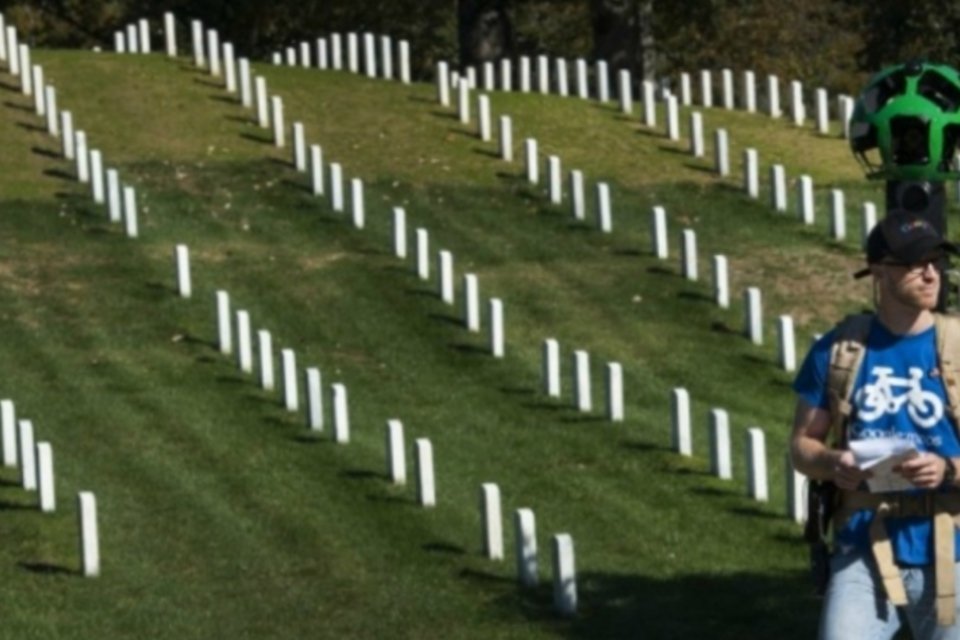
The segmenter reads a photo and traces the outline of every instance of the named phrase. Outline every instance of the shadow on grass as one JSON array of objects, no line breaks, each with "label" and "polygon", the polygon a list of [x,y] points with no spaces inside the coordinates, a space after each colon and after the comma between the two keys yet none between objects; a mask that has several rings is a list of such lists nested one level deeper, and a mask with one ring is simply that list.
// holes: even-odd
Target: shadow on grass
[{"label": "shadow on grass", "polygon": [[17,565],[24,570],[39,574],[50,575],[82,575],[79,571],[62,566],[39,562],[30,563],[28,562],[21,562]]},{"label": "shadow on grass", "polygon": [[224,87],[223,83],[216,81],[208,79],[205,77],[197,77],[199,78],[194,78],[194,82],[201,85],[218,89],[223,89]]},{"label": "shadow on grass", "polygon": [[671,276],[676,275],[675,271],[666,267],[660,266],[655,266],[647,267],[646,271],[651,274],[662,275],[666,275]]},{"label": "shadow on grass", "polygon": [[33,123],[23,122],[18,122],[17,126],[25,130],[40,133],[47,133],[47,128]]},{"label": "shadow on grass", "polygon": [[730,335],[740,335],[740,331],[732,328],[724,322],[720,321],[715,321],[710,324],[710,330],[719,333]]},{"label": "shadow on grass", "polygon": [[213,94],[215,95],[209,95],[208,98],[211,102],[212,101],[229,104],[233,106],[239,104],[235,98],[229,96],[219,95]]},{"label": "shadow on grass", "polygon": [[488,157],[497,160],[501,157],[499,152],[492,150],[479,147],[474,147],[473,151],[475,154]]},{"label": "shadow on grass", "polygon": [[804,572],[765,574],[744,572],[732,574],[694,574],[665,579],[629,574],[581,572],[577,578],[578,612],[574,618],[563,621],[554,613],[548,585],[506,594],[496,601],[502,608],[516,611],[532,621],[543,622],[556,621],[558,636],[587,639],[682,638],[742,639],[747,638],[807,639],[815,636],[821,602],[814,597]]},{"label": "shadow on grass", "polygon": [[366,469],[348,469],[341,471],[339,476],[353,480],[385,479],[388,479],[384,473]]},{"label": "shadow on grass", "polygon": [[4,101],[4,106],[11,109],[22,111],[28,113],[34,113],[35,109],[31,108],[30,106],[24,105],[9,101]]},{"label": "shadow on grass", "polygon": [[609,422],[605,416],[597,415],[575,415],[560,418],[559,421],[566,424],[596,424]]},{"label": "shadow on grass", "polygon": [[490,352],[489,348],[471,344],[461,343],[449,343],[449,347],[464,354],[471,355],[489,355]]},{"label": "shadow on grass", "polygon": [[545,400],[544,401],[524,403],[520,405],[524,408],[555,412],[570,410],[570,407],[564,404],[560,404],[559,402],[552,402]]},{"label": "shadow on grass", "polygon": [[20,87],[12,83],[4,81],[0,81],[0,88],[8,91],[15,92],[20,92]]},{"label": "shadow on grass", "polygon": [[[23,503],[13,502],[5,500],[0,500],[0,511],[25,511],[36,510],[36,504],[31,503],[27,504]],[[15,483],[18,485],[21,483]]]},{"label": "shadow on grass", "polygon": [[634,440],[625,440],[620,443],[621,448],[634,451],[643,452],[650,452],[654,451],[667,452],[673,452],[672,448],[668,446],[649,442]]},{"label": "shadow on grass", "polygon": [[458,317],[446,314],[438,313],[432,313],[428,315],[429,319],[459,327],[463,327],[463,321]]},{"label": "shadow on grass", "polygon": [[60,160],[60,154],[56,151],[36,146],[33,146],[31,150],[33,154],[53,159]]},{"label": "shadow on grass", "polygon": [[498,389],[501,393],[516,396],[530,396],[535,394],[536,390],[530,387],[519,387],[503,386]]},{"label": "shadow on grass", "polygon": [[[55,178],[68,181],[74,181],[74,176],[70,173],[65,170],[61,169],[47,169],[43,171],[44,175]],[[67,194],[70,196],[74,196],[76,194]]]},{"label": "shadow on grass", "polygon": [[677,155],[687,156],[691,154],[688,149],[683,148],[675,146],[663,145],[659,145],[658,150],[660,151]]},{"label": "shadow on grass", "polygon": [[262,135],[257,135],[250,133],[245,132],[240,134],[240,137],[254,142],[267,145],[272,143],[271,139]]},{"label": "shadow on grass", "polygon": [[611,252],[611,255],[622,257],[629,257],[633,258],[638,257],[644,257],[651,256],[652,252],[648,251],[644,251],[632,248],[620,249],[616,249]]},{"label": "shadow on grass", "polygon": [[712,174],[717,172],[713,166],[712,166],[694,162],[686,162],[683,166],[688,169]]},{"label": "shadow on grass", "polygon": [[422,547],[423,550],[432,553],[454,555],[464,555],[468,552],[463,547],[452,543],[440,541],[425,543]]},{"label": "shadow on grass", "polygon": [[460,571],[459,576],[466,579],[480,582],[493,583],[511,583],[515,582],[514,578],[498,575],[469,568],[465,568]]},{"label": "shadow on grass", "polygon": [[701,292],[693,291],[681,291],[677,293],[677,297],[680,299],[690,300],[700,302],[713,302],[713,298],[710,296]]}]

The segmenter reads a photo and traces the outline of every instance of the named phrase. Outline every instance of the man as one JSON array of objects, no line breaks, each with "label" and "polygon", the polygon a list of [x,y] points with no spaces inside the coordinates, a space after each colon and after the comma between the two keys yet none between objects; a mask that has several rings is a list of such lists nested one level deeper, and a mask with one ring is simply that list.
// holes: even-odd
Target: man
[{"label": "man", "polygon": [[[855,277],[872,276],[876,315],[859,317],[863,328],[859,342],[862,361],[847,378],[852,387],[848,405],[835,389],[838,351],[856,350],[857,340],[850,340],[849,319],[814,344],[793,384],[798,397],[790,448],[795,469],[815,480],[833,482],[839,490],[829,582],[820,624],[820,639],[892,638],[905,618],[915,639],[960,639],[960,626],[956,622],[957,561],[958,539],[955,518],[960,512],[960,485],[955,474],[960,461],[960,445],[944,380],[945,375],[938,354],[937,329],[954,321],[938,319],[933,312],[938,300],[945,254],[959,252],[924,219],[911,213],[890,213],[871,233],[867,242],[867,266]],[[873,473],[860,467],[849,445],[871,440],[917,449],[917,454],[895,466],[891,477],[905,487],[898,493],[869,493]]]}]

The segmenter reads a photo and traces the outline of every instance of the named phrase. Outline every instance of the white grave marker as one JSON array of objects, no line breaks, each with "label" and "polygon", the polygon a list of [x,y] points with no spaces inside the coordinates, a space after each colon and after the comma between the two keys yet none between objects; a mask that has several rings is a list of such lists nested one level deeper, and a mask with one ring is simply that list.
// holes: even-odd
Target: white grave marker
[{"label": "white grave marker", "polygon": [[447,250],[440,250],[438,254],[439,288],[439,294],[442,301],[449,305],[453,305],[455,301],[454,270],[454,264],[453,254]]},{"label": "white grave marker", "polygon": [[608,64],[603,60],[599,60],[596,64],[597,90],[597,98],[599,102],[604,103],[609,101],[609,77]]},{"label": "white grave marker", "polygon": [[717,172],[720,176],[726,176],[730,174],[728,141],[728,136],[725,129],[717,129],[715,133],[715,164]]},{"label": "white grave marker", "polygon": [[420,438],[415,441],[418,484],[418,502],[422,507],[427,508],[436,506],[436,494],[434,468],[432,444],[428,439]]},{"label": "white grave marker", "polygon": [[862,208],[861,242],[861,246],[865,247],[870,231],[873,229],[877,222],[877,213],[875,204],[871,202],[864,202]]},{"label": "white grave marker", "polygon": [[310,167],[312,192],[315,196],[324,195],[324,189],[323,155],[320,145],[314,144],[310,144]]},{"label": "white grave marker", "polygon": [[512,61],[508,58],[504,58],[500,60],[500,71],[501,91],[508,92],[512,91],[513,78],[512,67]]},{"label": "white grave marker", "polygon": [[762,345],[763,341],[762,316],[761,295],[760,289],[756,287],[748,287],[744,293],[744,303],[746,334],[753,344]]},{"label": "white grave marker", "polygon": [[191,21],[192,49],[195,66],[202,68],[206,66],[206,58],[204,48],[204,32],[202,23],[195,19]]},{"label": "white grave marker", "polygon": [[351,204],[353,225],[357,229],[363,229],[365,226],[365,212],[364,189],[362,180],[358,178],[351,179]]},{"label": "white grave marker", "polygon": [[211,75],[217,77],[221,76],[221,67],[220,52],[219,35],[216,30],[210,29],[207,32],[207,52],[209,59],[209,69]]},{"label": "white grave marker", "polygon": [[525,587],[534,587],[539,583],[537,552],[536,525],[534,512],[528,508],[516,509],[514,521],[515,525],[515,541],[517,572],[520,584]]},{"label": "white grave marker", "polygon": [[393,207],[393,222],[394,254],[397,258],[407,258],[407,226],[405,209],[401,207]]},{"label": "white grave marker", "polygon": [[803,175],[798,179],[798,192],[799,212],[800,218],[805,225],[813,225],[815,221],[815,208],[813,182],[811,176]]},{"label": "white grave marker", "polygon": [[744,154],[743,158],[744,164],[744,187],[748,197],[755,199],[759,197],[759,168],[758,153],[756,149],[749,148],[744,150]]},{"label": "white grave marker", "polygon": [[78,509],[81,564],[81,572],[86,577],[95,577],[100,575],[100,555],[96,498],[92,492],[79,492],[78,497]]},{"label": "white grave marker", "polygon": [[651,128],[656,127],[656,120],[655,85],[652,81],[644,80],[642,84],[644,113],[644,125]]},{"label": "white grave marker", "polygon": [[778,319],[778,325],[779,363],[782,369],[787,372],[792,372],[796,370],[796,349],[794,331],[794,325],[792,317],[788,315],[781,315]]},{"label": "white grave marker", "polygon": [[310,367],[305,370],[305,382],[307,402],[306,421],[307,419],[307,428],[313,431],[322,431],[324,426],[324,420],[322,392],[322,376],[320,370],[315,367]]},{"label": "white grave marker", "polygon": [[713,255],[713,274],[714,296],[717,305],[721,308],[725,309],[729,308],[729,290],[728,261],[725,255]]},{"label": "white grave marker", "polygon": [[525,141],[525,150],[526,172],[528,182],[536,185],[539,181],[539,169],[538,148],[537,140],[528,137]]},{"label": "white grave marker", "polygon": [[146,54],[150,54],[152,50],[149,23],[148,19],[139,19],[139,40],[141,53]]},{"label": "white grave marker", "polygon": [[581,412],[588,412],[592,411],[592,397],[589,352],[582,350],[575,350],[573,356],[574,382],[574,406]]},{"label": "white grave marker", "polygon": [[798,472],[793,468],[791,457],[788,452],[785,456],[785,463],[784,467],[786,475],[787,512],[787,516],[798,524],[802,524],[806,522],[807,518],[807,482],[806,477]]},{"label": "white grave marker", "polygon": [[400,40],[399,45],[400,71],[400,78],[402,83],[407,85],[411,84],[411,65],[410,46],[408,40]]},{"label": "white grave marker", "polygon": [[469,124],[471,118],[470,99],[470,86],[468,82],[462,81],[457,84],[458,98],[458,116],[461,124]]},{"label": "white grave marker", "polygon": [[275,388],[275,371],[272,340],[272,334],[267,330],[261,329],[257,331],[258,344],[260,382],[261,389],[272,392]]},{"label": "white grave marker", "polygon": [[563,58],[559,58],[555,60],[557,84],[557,93],[562,97],[566,97],[569,95],[568,76],[567,61]]},{"label": "white grave marker", "polygon": [[225,84],[226,91],[230,93],[237,93],[237,68],[234,48],[233,44],[228,42],[223,44],[223,61]]},{"label": "white grave marker", "polygon": [[285,409],[290,412],[295,412],[299,410],[299,382],[297,372],[295,352],[292,349],[286,348],[281,350],[282,379]]},{"label": "white grave marker", "polygon": [[98,149],[90,150],[90,181],[93,201],[97,204],[103,204],[105,200],[104,177],[102,156],[102,152]]},{"label": "white grave marker", "polygon": [[14,468],[18,465],[17,435],[18,425],[16,419],[15,403],[9,399],[4,399],[0,401],[0,427],[2,427],[3,459],[4,467]]},{"label": "white grave marker", "polygon": [[771,204],[775,211],[780,212],[786,212],[788,208],[786,175],[784,166],[779,164],[771,165]]},{"label": "white grave marker", "polygon": [[131,186],[124,186],[122,190],[123,194],[125,227],[126,235],[131,238],[137,238],[139,234],[138,215],[136,196],[135,189]]},{"label": "white grave marker", "polygon": [[620,109],[623,114],[631,114],[633,110],[633,103],[632,80],[629,69],[621,69],[618,75],[618,92],[620,103]]},{"label": "white grave marker", "polygon": [[577,610],[577,594],[575,564],[573,541],[568,533],[555,534],[552,539],[553,561],[553,583],[554,607],[559,614],[566,617],[571,617],[575,615]]},{"label": "white grave marker", "polygon": [[690,73],[685,72],[680,73],[680,99],[682,106],[687,107],[692,106],[692,86]]},{"label": "white grave marker", "polygon": [[175,20],[174,14],[171,12],[164,12],[164,27],[166,51],[168,57],[176,57],[178,53],[177,46]]},{"label": "white grave marker", "polygon": [[37,476],[39,505],[40,511],[44,513],[53,513],[56,509],[56,499],[52,445],[48,442],[37,442],[36,447]]},{"label": "white grave marker", "polygon": [[89,154],[86,135],[84,131],[80,130],[75,132],[75,148],[77,177],[78,181],[85,184],[89,182]]},{"label": "white grave marker", "polygon": [[551,204],[561,204],[562,198],[561,159],[555,155],[550,155],[547,160],[548,170],[548,191]]},{"label": "white grave marker", "polygon": [[831,237],[836,240],[841,241],[846,238],[846,219],[845,196],[843,191],[839,189],[831,189]]},{"label": "white grave marker", "polygon": [[468,330],[472,332],[479,332],[480,328],[480,307],[479,284],[477,275],[468,273],[464,275],[463,279],[464,295],[464,311],[465,325]]},{"label": "white grave marker", "polygon": [[749,70],[744,72],[743,81],[744,79],[744,108],[749,113],[756,113],[756,81],[754,71]]},{"label": "white grave marker", "polygon": [[722,87],[722,96],[724,109],[733,110],[735,107],[734,91],[733,74],[730,69],[721,69]]},{"label": "white grave marker", "polygon": [[669,252],[667,238],[667,222],[665,209],[661,206],[654,206],[652,210],[651,225],[651,237],[653,245],[652,249],[655,256],[660,259],[667,259]]},{"label": "white grave marker", "polygon": [[429,233],[427,229],[423,228],[419,228],[415,230],[416,246],[416,269],[418,277],[424,281],[429,280]]},{"label": "white grave marker", "polygon": [[691,144],[690,150],[693,156],[699,158],[703,157],[705,153],[705,146],[703,130],[703,121],[701,112],[692,112],[690,116]]},{"label": "white grave marker", "polygon": [[292,124],[293,148],[293,164],[296,171],[301,172],[305,172],[307,168],[307,159],[305,133],[303,122],[296,122]]},{"label": "white grave marker", "polygon": [[284,112],[283,99],[279,96],[271,96],[271,112],[273,125],[274,141],[276,147],[281,148],[285,146],[285,135]]},{"label": "white grave marker", "polygon": [[509,162],[513,162],[513,147],[512,120],[510,116],[502,115],[500,118],[500,125],[499,129],[500,137],[500,155],[502,160]]},{"label": "white grave marker", "polygon": [[823,88],[818,88],[815,93],[816,97],[817,113],[817,124],[818,132],[823,135],[829,134],[829,102],[827,90]]},{"label": "white grave marker", "polygon": [[269,124],[269,119],[268,96],[266,83],[266,79],[262,76],[256,76],[254,83],[257,119],[258,125],[262,128],[268,128]]},{"label": "white grave marker", "polygon": [[32,65],[32,73],[34,92],[34,102],[35,112],[37,116],[45,116],[46,112],[45,92],[45,88],[43,67],[36,65]]},{"label": "white grave marker", "polygon": [[59,125],[59,114],[57,106],[56,89],[50,85],[46,85],[45,89],[46,115],[48,134],[52,136],[59,136],[60,132]]},{"label": "white grave marker", "polygon": [[251,374],[253,370],[252,343],[250,320],[249,312],[245,310],[238,310],[236,313],[236,331],[238,339],[238,366],[243,373]]},{"label": "white grave marker", "polygon": [[217,313],[218,339],[218,346],[221,353],[225,355],[231,354],[233,350],[232,327],[230,307],[230,297],[228,292],[223,290],[219,290],[215,293]]},{"label": "white grave marker", "polygon": [[440,61],[437,64],[437,78],[438,102],[445,107],[450,107],[450,75],[448,62]]},{"label": "white grave marker", "polygon": [[580,221],[585,220],[586,212],[584,179],[583,172],[579,170],[572,170],[569,175],[570,183],[571,201],[573,218]]},{"label": "white grave marker", "polygon": [[779,118],[782,114],[780,103],[780,85],[778,76],[770,74],[767,78],[767,99],[768,113],[771,118]]},{"label": "white grave marker", "polygon": [[748,495],[757,501],[768,502],[768,487],[765,439],[763,431],[757,427],[748,428],[747,439],[748,471]]},{"label": "white grave marker", "polygon": [[76,155],[75,150],[75,137],[72,114],[70,111],[62,111],[61,116],[62,142],[62,149],[63,157],[68,160],[74,160]]},{"label": "white grave marker", "polygon": [[588,72],[587,61],[583,58],[578,58],[575,63],[576,86],[577,96],[584,100],[589,99]]},{"label": "white grave marker", "polygon": [[343,66],[342,61],[342,38],[339,33],[335,33],[330,36],[330,49],[332,66],[334,70],[341,70]]},{"label": "white grave marker", "polygon": [[20,451],[19,451],[21,471],[21,484],[23,489],[31,491],[37,489],[34,430],[32,421],[21,419],[18,423],[18,439]]},{"label": "white grave marker", "polygon": [[539,91],[541,94],[545,95],[549,94],[550,88],[549,58],[545,55],[540,55],[537,57],[538,67],[537,75]]},{"label": "white grave marker", "polygon": [[341,383],[335,383],[331,386],[332,392],[333,419],[334,439],[339,444],[345,444],[349,443],[350,437],[350,429],[347,390],[345,386]]},{"label": "white grave marker", "polygon": [[623,422],[625,417],[624,406],[623,371],[621,364],[613,362],[607,364],[606,370],[607,392],[607,411],[608,419],[612,422]]},{"label": "white grave marker", "polygon": [[480,138],[483,142],[489,142],[492,138],[492,131],[489,96],[481,94],[478,98],[478,125],[479,129],[478,134]]},{"label": "white grave marker", "polygon": [[542,360],[542,371],[544,390],[548,397],[555,398],[560,398],[561,394],[560,353],[559,344],[557,340],[552,338],[544,339],[543,345]]},{"label": "white grave marker", "polygon": [[526,56],[521,56],[520,61],[520,90],[524,93],[529,93],[531,88],[531,70],[530,59]]},{"label": "white grave marker", "polygon": [[497,298],[490,298],[489,303],[490,329],[490,344],[491,354],[496,358],[503,358],[505,354],[505,337],[504,314],[503,301]]},{"label": "white grave marker", "polygon": [[715,408],[710,411],[709,417],[710,439],[710,453],[711,471],[716,477],[727,480],[732,479],[731,449],[728,414],[724,409]]},{"label": "white grave marker", "polygon": [[596,190],[597,202],[597,222],[599,230],[605,233],[611,233],[613,228],[613,220],[611,206],[610,188],[608,184],[602,182],[597,184]]},{"label": "white grave marker", "polygon": [[337,163],[330,163],[330,181],[331,207],[336,212],[344,212],[344,207],[343,178],[341,165]]},{"label": "white grave marker", "polygon": [[403,426],[401,421],[397,419],[391,419],[387,421],[386,436],[387,464],[387,472],[391,482],[395,485],[406,485],[406,458]]},{"label": "white grave marker", "polygon": [[679,110],[677,97],[673,95],[669,95],[666,99],[667,121],[667,136],[670,141],[680,141]]},{"label": "white grave marker", "polygon": [[671,395],[672,439],[673,450],[684,456],[692,456],[692,446],[691,423],[689,392],[683,388],[673,388]]},{"label": "white grave marker", "polygon": [[693,281],[698,281],[698,263],[696,234],[694,230],[685,228],[682,232],[682,258],[681,263],[683,277],[688,280]]},{"label": "white grave marker", "polygon": [[793,121],[796,127],[803,126],[805,119],[805,109],[802,83],[795,80],[791,82],[791,104]]},{"label": "white grave marker", "polygon": [[184,244],[177,244],[175,247],[174,256],[177,278],[177,283],[178,295],[183,298],[190,298],[192,294],[192,283],[190,267],[189,248]]},{"label": "white grave marker", "polygon": [[491,560],[503,560],[504,556],[503,533],[500,488],[494,483],[482,483],[480,497],[480,504],[483,534],[482,538],[484,555]]}]

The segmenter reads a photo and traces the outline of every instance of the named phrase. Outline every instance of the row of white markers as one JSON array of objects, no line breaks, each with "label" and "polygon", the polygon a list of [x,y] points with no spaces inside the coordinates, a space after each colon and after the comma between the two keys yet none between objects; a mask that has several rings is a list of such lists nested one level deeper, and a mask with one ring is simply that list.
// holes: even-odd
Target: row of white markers
[{"label": "row of white markers", "polygon": [[102,152],[90,145],[86,133],[75,125],[71,111],[58,109],[56,88],[44,82],[43,66],[31,64],[31,50],[27,45],[18,43],[18,35],[15,26],[5,24],[4,16],[0,13],[0,33],[4,33],[0,50],[0,61],[5,61],[10,74],[20,79],[21,90],[24,96],[33,96],[36,116],[46,118],[47,134],[61,139],[61,152],[64,159],[74,161],[76,176],[79,182],[90,185],[92,198],[97,205],[107,204],[110,222],[124,222],[126,235],[133,238],[139,235],[137,203],[135,187],[121,183],[118,169],[106,168]]},{"label": "row of white markers", "polygon": [[[720,479],[730,480],[733,476],[731,456],[730,423],[727,411],[720,408],[712,408],[709,413],[708,424],[710,471]],[[747,431],[746,451],[747,455],[747,491],[749,496],[760,502],[769,501],[767,458],[764,432],[758,427],[750,427]],[[693,455],[690,397],[685,388],[674,388],[671,393],[671,429],[672,447],[678,454],[689,457]],[[806,519],[806,484],[804,476],[794,469],[788,454],[785,458],[786,484],[786,514],[796,522],[803,523]]]}]

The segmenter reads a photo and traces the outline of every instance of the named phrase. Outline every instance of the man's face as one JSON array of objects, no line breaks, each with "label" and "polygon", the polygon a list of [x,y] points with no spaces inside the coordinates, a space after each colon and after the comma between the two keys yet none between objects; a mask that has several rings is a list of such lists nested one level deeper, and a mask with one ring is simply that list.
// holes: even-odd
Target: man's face
[{"label": "man's face", "polygon": [[881,290],[881,307],[886,303],[904,307],[912,310],[935,309],[938,300],[940,289],[940,273],[938,268],[939,256],[931,256],[914,264],[879,263],[879,276]]}]

